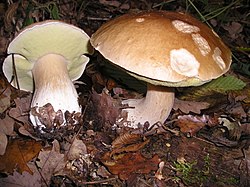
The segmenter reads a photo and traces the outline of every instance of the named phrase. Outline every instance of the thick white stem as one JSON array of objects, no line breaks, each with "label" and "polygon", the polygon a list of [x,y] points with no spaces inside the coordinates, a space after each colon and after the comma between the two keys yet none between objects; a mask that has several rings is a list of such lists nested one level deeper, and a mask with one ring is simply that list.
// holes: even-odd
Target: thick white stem
[{"label": "thick white stem", "polygon": [[153,84],[148,84],[147,87],[147,93],[145,98],[139,99],[131,99],[123,101],[123,104],[127,104],[130,107],[134,107],[132,108],[128,108],[123,110],[126,111],[128,116],[126,125],[133,128],[137,128],[139,123],[143,125],[146,121],[148,121],[151,127],[154,123],[159,122],[159,121],[163,123],[168,117],[170,113],[174,103],[174,92],[173,88],[151,85]]},{"label": "thick white stem", "polygon": [[[78,96],[75,88],[69,76],[67,68],[67,63],[64,57],[56,54],[49,54],[42,57],[34,64],[32,71],[34,79],[35,87],[34,93],[31,105],[31,107],[41,107],[48,103],[52,105],[55,111],[61,110],[64,114],[65,111],[74,112],[81,112],[81,109],[78,103]],[[43,126],[38,119],[32,115],[29,116],[34,126]]]}]

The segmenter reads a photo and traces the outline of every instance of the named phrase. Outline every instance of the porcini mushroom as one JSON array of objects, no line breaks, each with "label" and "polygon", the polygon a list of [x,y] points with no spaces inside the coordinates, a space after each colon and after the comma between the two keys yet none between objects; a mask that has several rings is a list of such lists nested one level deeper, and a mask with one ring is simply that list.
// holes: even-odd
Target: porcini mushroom
[{"label": "porcini mushroom", "polygon": [[91,37],[90,41],[94,48],[100,52],[103,56],[115,65],[124,70],[129,74],[143,81],[147,82],[147,92],[145,98],[138,100],[125,100],[122,104],[126,104],[130,107],[122,110],[128,115],[126,120],[119,119],[126,125],[135,128],[147,121],[152,125],[158,121],[164,122],[170,114],[174,101],[174,87],[198,86],[218,77],[228,71],[231,63],[231,52],[214,31],[204,24],[196,19],[186,14],[174,12],[162,11],[150,11],[131,14],[127,14],[114,19],[102,25]]},{"label": "porcini mushroom", "polygon": [[[63,115],[67,111],[71,113],[76,112],[81,112],[81,108],[78,103],[78,95],[72,81],[78,79],[82,74],[89,59],[85,54],[90,53],[93,51],[89,43],[89,36],[81,29],[73,25],[58,21],[45,21],[30,25],[19,33],[8,46],[8,55],[3,64],[3,71],[8,81],[12,80],[14,69],[16,72],[16,78],[10,83],[15,87],[20,87],[20,89],[27,91],[34,92],[31,107],[37,108],[37,113],[39,108],[49,103],[53,106],[54,111],[62,111]],[[47,126],[41,122],[38,117],[31,112],[30,117],[32,124],[39,129]],[[65,118],[63,122],[61,125],[65,125]]]}]

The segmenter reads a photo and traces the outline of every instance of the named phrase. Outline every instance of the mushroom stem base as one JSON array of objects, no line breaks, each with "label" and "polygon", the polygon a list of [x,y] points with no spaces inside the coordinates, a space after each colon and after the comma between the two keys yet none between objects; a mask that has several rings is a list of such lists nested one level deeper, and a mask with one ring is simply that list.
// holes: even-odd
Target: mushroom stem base
[{"label": "mushroom stem base", "polygon": [[147,88],[147,93],[145,98],[139,99],[129,99],[122,102],[122,104],[126,105],[130,108],[123,109],[122,114],[123,117],[125,111],[127,118],[126,120],[122,120],[123,125],[128,127],[135,128],[139,127],[139,124],[143,125],[145,122],[149,122],[150,126],[157,122],[161,122],[163,123],[168,117],[170,113],[174,103],[174,89],[172,88],[160,86],[156,86],[148,83]]},{"label": "mushroom stem base", "polygon": [[[81,112],[81,108],[78,103],[78,96],[75,88],[69,76],[67,68],[67,63],[66,59],[62,56],[55,54],[47,54],[39,59],[34,65],[32,71],[34,79],[35,85],[35,89],[31,105],[31,107],[37,107],[35,108],[43,107],[48,104],[48,103],[52,105],[54,111],[58,111],[60,110],[63,114],[67,111],[71,113],[74,112]],[[43,123],[38,118],[31,113],[30,116],[31,121],[34,126],[43,127],[48,125]],[[62,123],[63,125],[66,119]]]}]

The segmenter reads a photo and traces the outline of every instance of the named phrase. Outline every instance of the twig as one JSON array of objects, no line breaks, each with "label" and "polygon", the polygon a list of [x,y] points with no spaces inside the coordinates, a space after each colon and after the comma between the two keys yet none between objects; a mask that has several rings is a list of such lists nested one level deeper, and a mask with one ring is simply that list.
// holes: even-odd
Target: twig
[{"label": "twig", "polygon": [[111,19],[109,18],[105,18],[91,17],[87,17],[87,20],[102,21],[107,21]]},{"label": "twig", "polygon": [[16,79],[17,89],[20,90],[19,81],[18,80],[17,73],[16,69],[15,62],[14,54],[12,52],[11,56],[12,54],[12,60],[13,70],[14,78]]},{"label": "twig", "polygon": [[78,185],[81,186],[88,184],[101,184],[109,182],[115,180],[117,180],[117,178],[115,177],[112,178],[104,179],[103,180],[93,181],[79,182]]}]

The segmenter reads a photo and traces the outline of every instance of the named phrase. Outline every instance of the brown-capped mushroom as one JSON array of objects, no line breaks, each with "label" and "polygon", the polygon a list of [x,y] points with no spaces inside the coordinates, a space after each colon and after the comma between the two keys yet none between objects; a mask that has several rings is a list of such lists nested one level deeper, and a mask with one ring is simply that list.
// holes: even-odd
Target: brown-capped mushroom
[{"label": "brown-capped mushroom", "polygon": [[147,93],[145,98],[138,100],[125,100],[122,104],[126,104],[130,107],[122,111],[127,113],[127,119],[121,120],[124,125],[135,128],[147,121],[152,125],[158,121],[163,122],[167,119],[174,103],[174,87],[198,86],[218,77],[228,71],[231,63],[231,51],[214,31],[201,22],[189,15],[181,13],[164,11],[149,11],[124,15],[114,19],[102,25],[91,37],[90,41],[94,48],[100,52],[105,58],[131,75],[147,83]]}]

